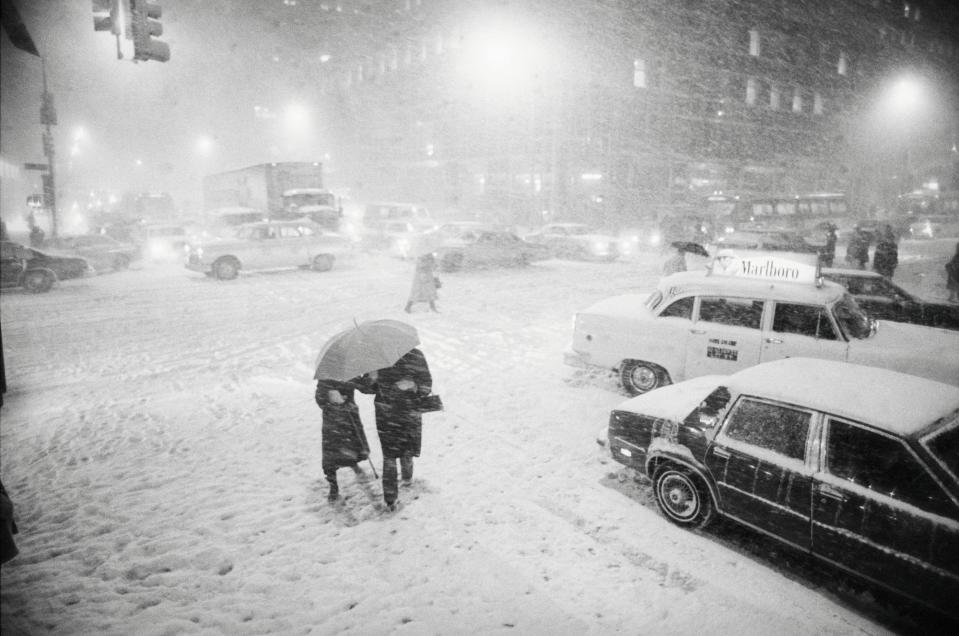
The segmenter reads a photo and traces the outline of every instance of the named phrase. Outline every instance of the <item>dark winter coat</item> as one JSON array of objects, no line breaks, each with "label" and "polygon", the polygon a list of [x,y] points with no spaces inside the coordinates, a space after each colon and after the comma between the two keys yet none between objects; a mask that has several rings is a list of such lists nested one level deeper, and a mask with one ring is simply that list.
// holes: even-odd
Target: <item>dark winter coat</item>
[{"label": "dark winter coat", "polygon": [[[419,457],[421,451],[422,437],[422,415],[415,407],[415,402],[419,396],[429,395],[432,390],[432,379],[426,359],[420,350],[415,348],[406,354],[391,367],[379,370],[375,381],[369,382],[364,386],[358,385],[360,391],[375,393],[374,403],[377,429],[384,458],[397,458],[405,456]],[[395,384],[405,379],[411,380],[416,386],[409,390],[401,390]]]},{"label": "dark winter coat", "polygon": [[957,244],[957,249],[956,253],[950,261],[945,266],[947,277],[947,289],[953,292],[959,292],[959,244]]},{"label": "dark winter coat", "polygon": [[847,249],[845,259],[847,263],[860,269],[864,269],[866,264],[869,260],[870,237],[862,231],[857,231],[850,239]]},{"label": "dark winter coat", "polygon": [[882,236],[877,242],[873,257],[873,270],[891,279],[898,264],[898,247],[894,237],[890,233]]},{"label": "dark winter coat", "polygon": [[[315,396],[316,403],[323,410],[322,423],[322,467],[324,472],[334,471],[338,468],[352,466],[369,457],[369,445],[359,415],[358,407],[354,399],[354,384],[330,380],[318,380]],[[338,390],[345,400],[343,404],[335,404],[328,399],[330,390]]]}]

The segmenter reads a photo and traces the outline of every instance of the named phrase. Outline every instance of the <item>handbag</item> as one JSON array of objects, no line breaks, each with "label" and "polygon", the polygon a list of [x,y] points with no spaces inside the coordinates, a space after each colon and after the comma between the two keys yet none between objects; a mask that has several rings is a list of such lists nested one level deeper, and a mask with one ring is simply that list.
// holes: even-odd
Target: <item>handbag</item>
[{"label": "handbag", "polygon": [[434,276],[433,278],[434,286],[436,289],[440,289],[442,287],[442,283],[440,279],[438,277]]},{"label": "handbag", "polygon": [[444,410],[444,406],[440,396],[435,394],[429,394],[431,395],[421,396],[413,403],[413,409],[421,413],[440,411]]}]

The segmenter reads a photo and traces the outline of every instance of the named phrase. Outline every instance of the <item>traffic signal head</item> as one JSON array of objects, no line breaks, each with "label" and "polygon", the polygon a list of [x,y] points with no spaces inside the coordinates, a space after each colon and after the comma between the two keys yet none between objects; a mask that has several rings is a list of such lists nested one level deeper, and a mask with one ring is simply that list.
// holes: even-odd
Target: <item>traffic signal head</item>
[{"label": "traffic signal head", "polygon": [[123,17],[121,14],[121,0],[92,0],[92,6],[94,15],[93,19],[95,31],[109,31],[116,35],[121,34]]},{"label": "traffic signal head", "polygon": [[163,25],[155,19],[162,17],[162,9],[160,5],[151,3],[144,0],[129,0],[132,17],[131,27],[134,45],[134,59],[143,61],[154,60],[165,62],[170,59],[170,48],[166,42],[155,40],[153,36],[163,35]]}]

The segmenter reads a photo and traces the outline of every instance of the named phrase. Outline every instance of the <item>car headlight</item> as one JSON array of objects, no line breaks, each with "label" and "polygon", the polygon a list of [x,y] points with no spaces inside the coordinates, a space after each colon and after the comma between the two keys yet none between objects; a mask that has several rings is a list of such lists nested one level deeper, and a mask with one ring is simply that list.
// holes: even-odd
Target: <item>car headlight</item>
[{"label": "car headlight", "polygon": [[661,243],[662,237],[658,232],[655,232],[650,235],[649,240],[649,244],[653,246],[657,246]]}]

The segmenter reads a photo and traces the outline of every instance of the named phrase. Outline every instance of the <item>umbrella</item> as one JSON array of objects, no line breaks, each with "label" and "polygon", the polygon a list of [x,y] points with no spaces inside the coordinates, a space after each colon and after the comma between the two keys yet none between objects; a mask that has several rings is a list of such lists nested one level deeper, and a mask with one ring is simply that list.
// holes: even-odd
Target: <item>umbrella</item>
[{"label": "umbrella", "polygon": [[419,344],[418,334],[414,326],[397,320],[381,319],[360,323],[351,328],[334,335],[324,344],[316,360],[316,370],[313,379],[328,379],[345,381],[375,370],[389,367]]},{"label": "umbrella", "polygon": [[671,246],[682,251],[705,257],[709,256],[707,250],[701,245],[697,243],[689,241],[673,241]]}]

